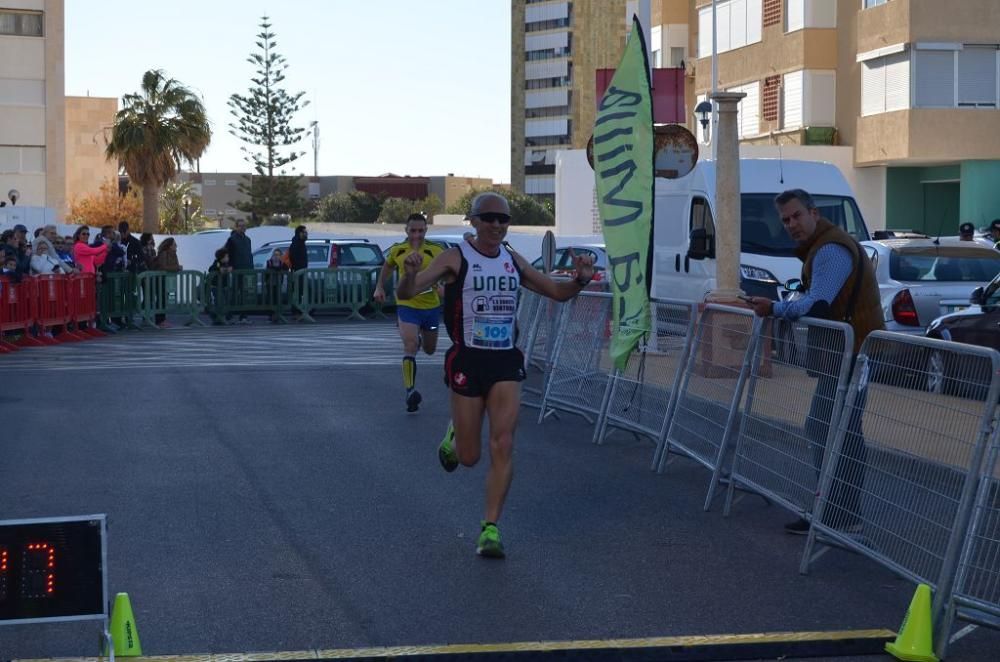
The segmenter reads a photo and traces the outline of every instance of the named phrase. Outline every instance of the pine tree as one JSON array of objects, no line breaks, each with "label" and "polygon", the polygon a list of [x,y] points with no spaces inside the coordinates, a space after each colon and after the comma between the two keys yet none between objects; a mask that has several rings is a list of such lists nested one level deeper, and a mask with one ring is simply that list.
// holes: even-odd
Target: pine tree
[{"label": "pine tree", "polygon": [[255,173],[239,184],[239,191],[249,197],[249,201],[231,203],[234,208],[250,213],[258,225],[273,213],[288,213],[294,216],[303,206],[301,192],[303,188],[298,175],[286,175],[284,168],[306,153],[293,149],[301,140],[306,128],[293,126],[293,116],[309,102],[301,100],[305,92],[290,94],[281,86],[288,66],[284,57],[276,51],[277,43],[268,18],[265,14],[260,23],[261,31],[256,35],[258,51],[251,53],[247,60],[257,68],[251,80],[251,85],[246,95],[232,94],[227,103],[236,121],[229,125],[231,133],[246,144],[240,147]]}]

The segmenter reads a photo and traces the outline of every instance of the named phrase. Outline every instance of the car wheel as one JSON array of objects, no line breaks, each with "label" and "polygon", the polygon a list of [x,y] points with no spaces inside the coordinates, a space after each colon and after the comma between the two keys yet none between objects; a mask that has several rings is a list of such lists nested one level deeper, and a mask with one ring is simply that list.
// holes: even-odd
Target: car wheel
[{"label": "car wheel", "polygon": [[944,355],[938,351],[932,351],[928,357],[925,371],[927,391],[936,394],[941,394],[945,392],[945,382],[946,378],[945,361]]}]

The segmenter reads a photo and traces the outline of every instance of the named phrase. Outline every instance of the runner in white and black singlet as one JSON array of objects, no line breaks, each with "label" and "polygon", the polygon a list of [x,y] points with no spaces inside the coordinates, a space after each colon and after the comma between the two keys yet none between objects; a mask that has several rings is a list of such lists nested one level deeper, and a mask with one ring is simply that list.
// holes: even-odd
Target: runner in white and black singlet
[{"label": "runner in white and black singlet", "polygon": [[452,422],[438,450],[439,461],[449,473],[459,465],[474,466],[481,457],[481,433],[484,416],[489,419],[489,444],[491,464],[487,475],[485,511],[476,551],[483,557],[504,558],[505,552],[496,526],[511,482],[513,442],[520,405],[520,383],[524,378],[524,357],[515,345],[517,297],[522,286],[555,300],[564,301],[575,297],[593,278],[593,263],[591,257],[574,257],[575,279],[559,282],[531,267],[526,260],[503,243],[511,219],[509,203],[503,196],[493,192],[479,194],[473,201],[469,215],[477,236],[439,255],[422,272],[420,255],[411,255],[404,263],[404,273],[397,287],[397,295],[406,298],[438,281],[445,282],[444,320],[453,344],[445,359],[445,380],[451,391]]}]

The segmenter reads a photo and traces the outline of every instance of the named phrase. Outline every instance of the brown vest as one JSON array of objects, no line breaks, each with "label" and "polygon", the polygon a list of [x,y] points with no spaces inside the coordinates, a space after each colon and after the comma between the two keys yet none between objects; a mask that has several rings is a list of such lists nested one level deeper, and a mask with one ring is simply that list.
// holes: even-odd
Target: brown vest
[{"label": "brown vest", "polygon": [[[856,240],[842,229],[825,219],[820,218],[817,223],[816,230],[810,239],[796,249],[796,254],[803,263],[801,280],[808,291],[812,278],[813,259],[820,248],[828,243],[836,243],[846,248],[852,256],[854,266],[850,275],[831,305],[830,320],[848,321],[853,328],[854,334],[854,353],[858,352],[864,340],[871,331],[885,329],[880,294],[871,261]],[[848,306],[857,278],[861,278],[853,311],[848,311]]]}]

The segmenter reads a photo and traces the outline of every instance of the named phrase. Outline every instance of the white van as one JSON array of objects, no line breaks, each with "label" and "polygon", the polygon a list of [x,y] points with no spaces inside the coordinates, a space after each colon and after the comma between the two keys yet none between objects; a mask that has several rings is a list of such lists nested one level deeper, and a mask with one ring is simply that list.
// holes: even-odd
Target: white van
[{"label": "white van", "polygon": [[[740,165],[742,235],[741,258],[741,288],[749,295],[777,298],[779,285],[800,276],[802,263],[794,254],[796,245],[785,231],[774,205],[774,197],[787,189],[802,188],[811,194],[823,217],[840,226],[859,241],[871,239],[850,187],[836,165],[821,162],[768,159],[742,159]],[[701,302],[716,286],[715,240],[716,236],[716,165],[714,161],[700,161],[687,176],[674,180],[657,178],[655,184],[654,250],[652,295]]]}]

